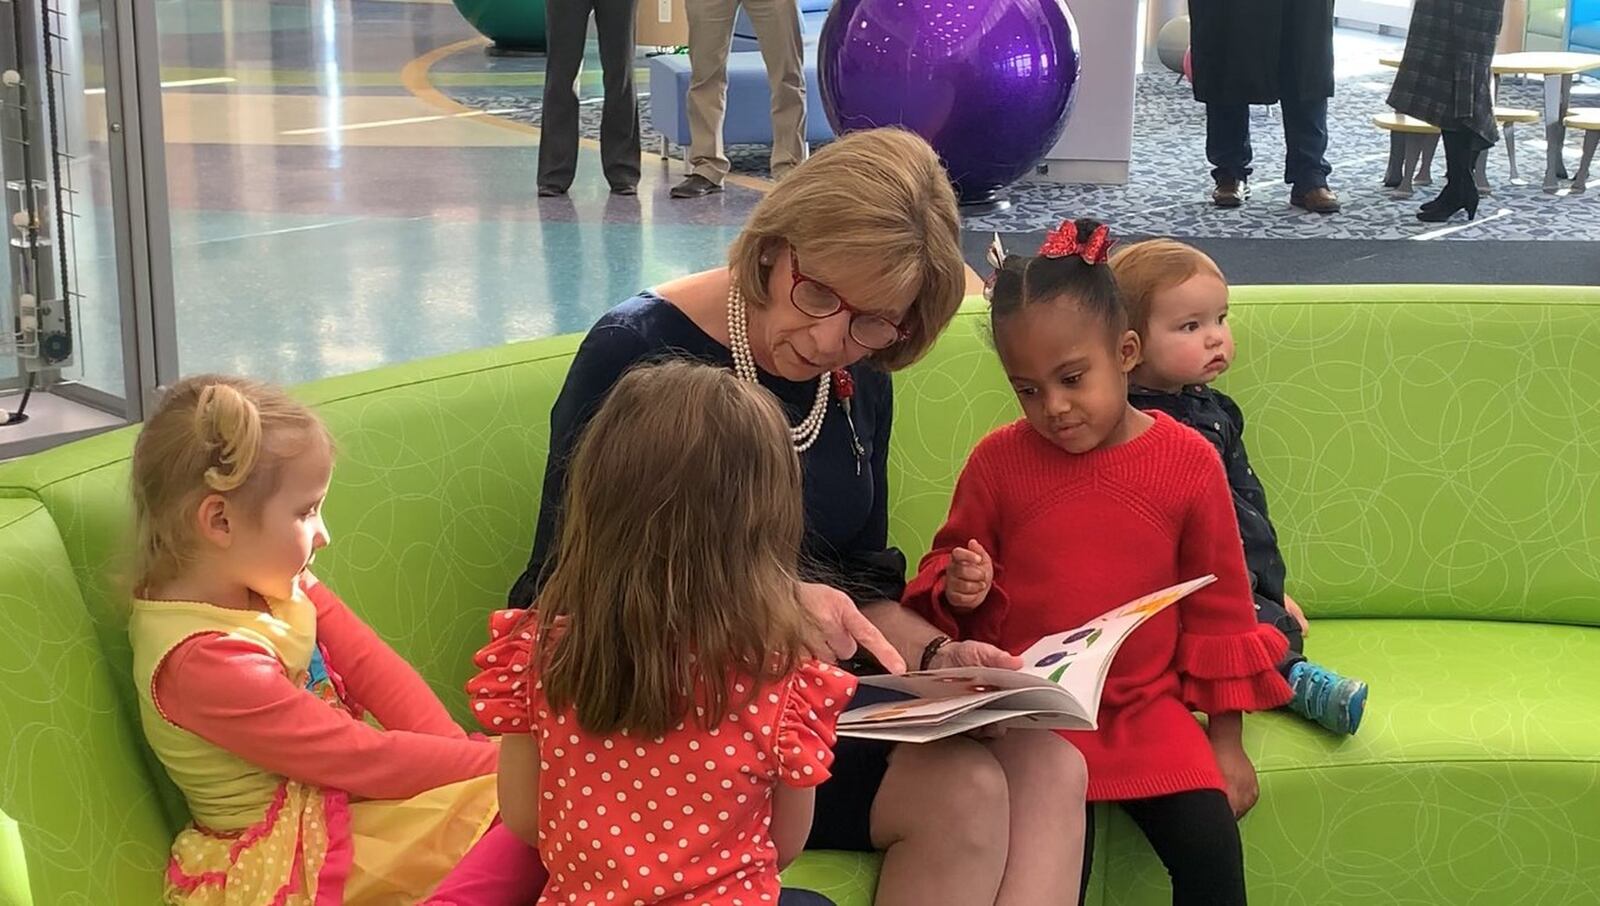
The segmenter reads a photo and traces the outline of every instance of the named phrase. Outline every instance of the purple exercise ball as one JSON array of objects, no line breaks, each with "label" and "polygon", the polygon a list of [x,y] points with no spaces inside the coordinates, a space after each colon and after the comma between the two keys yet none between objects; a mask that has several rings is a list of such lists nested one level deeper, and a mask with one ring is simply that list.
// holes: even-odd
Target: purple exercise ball
[{"label": "purple exercise ball", "polygon": [[1058,140],[1066,124],[1081,70],[1077,27],[1064,0],[837,0],[828,14],[818,42],[818,71],[822,104],[836,134],[898,124],[923,136],[942,157],[962,203],[994,201],[1000,190],[1032,169]]}]

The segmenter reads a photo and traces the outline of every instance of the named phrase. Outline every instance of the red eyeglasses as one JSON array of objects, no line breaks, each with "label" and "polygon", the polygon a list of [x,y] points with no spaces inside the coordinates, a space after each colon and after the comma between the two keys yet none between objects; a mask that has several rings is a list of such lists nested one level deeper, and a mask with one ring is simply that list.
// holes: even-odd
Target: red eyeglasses
[{"label": "red eyeglasses", "polygon": [[846,311],[850,315],[849,334],[863,348],[876,351],[882,350],[908,338],[909,334],[899,325],[883,316],[857,309],[847,303],[829,286],[804,275],[799,268],[797,255],[791,245],[789,250],[792,279],[790,301],[796,309],[813,318],[825,319]]}]

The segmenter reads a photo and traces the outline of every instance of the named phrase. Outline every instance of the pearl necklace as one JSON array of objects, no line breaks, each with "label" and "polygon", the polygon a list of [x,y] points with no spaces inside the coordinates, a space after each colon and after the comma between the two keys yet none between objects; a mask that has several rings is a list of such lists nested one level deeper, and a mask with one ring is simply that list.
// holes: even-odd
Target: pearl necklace
[{"label": "pearl necklace", "polygon": [[[758,376],[747,334],[747,310],[736,278],[729,289],[727,312],[730,346],[735,374],[740,378],[751,383],[758,383]],[[820,434],[827,412],[827,404],[832,376],[825,371],[819,378],[816,398],[811,410],[798,426],[790,427],[791,441],[797,453],[803,453],[815,443]]]}]

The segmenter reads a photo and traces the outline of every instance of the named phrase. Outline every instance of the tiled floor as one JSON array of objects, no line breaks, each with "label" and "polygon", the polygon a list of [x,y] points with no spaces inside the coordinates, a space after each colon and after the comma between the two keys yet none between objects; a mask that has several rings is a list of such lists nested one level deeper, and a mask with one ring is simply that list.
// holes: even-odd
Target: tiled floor
[{"label": "tiled floor", "polygon": [[[162,78],[166,83],[226,79],[223,83],[168,87],[163,104],[181,370],[226,370],[293,382],[441,353],[582,329],[610,305],[644,286],[715,264],[760,192],[735,185],[723,196],[687,205],[669,204],[666,191],[675,175],[650,158],[637,199],[612,198],[597,177],[597,152],[585,147],[580,181],[567,199],[537,199],[534,187],[538,130],[459,106],[438,88],[498,81],[475,33],[449,3],[436,0],[186,0],[161,4]],[[76,237],[83,301],[78,376],[93,387],[120,393],[122,368],[115,302],[103,94],[87,100],[89,210]],[[543,76],[511,75],[512,88],[536,94]]]},{"label": "tiled floor", "polygon": [[[677,167],[647,153],[640,196],[630,200],[606,194],[593,145],[585,144],[578,182],[567,199],[537,199],[534,183],[538,130],[507,110],[534,105],[542,85],[542,60],[487,57],[481,40],[447,0],[184,0],[158,3],[167,159],[181,370],[234,370],[288,383],[451,351],[582,329],[607,307],[643,286],[715,264],[761,191],[761,179],[745,179],[723,195],[688,203],[666,198]],[[81,377],[92,386],[120,393],[122,376],[105,163],[104,96],[91,94],[86,100],[85,213],[76,238],[82,292]],[[1342,75],[1361,78],[1387,38],[1341,35]],[[1019,204],[1016,222],[974,222],[973,227],[1033,228],[1032,219],[1053,217],[1066,189],[1050,189],[1040,204]],[[589,66],[582,80],[585,97],[598,96],[598,66]],[[95,14],[82,15],[87,47],[98,44]],[[485,97],[504,99],[506,107],[460,103]],[[1272,156],[1270,130],[1263,129],[1262,161]],[[99,63],[83,61],[91,77]]]}]

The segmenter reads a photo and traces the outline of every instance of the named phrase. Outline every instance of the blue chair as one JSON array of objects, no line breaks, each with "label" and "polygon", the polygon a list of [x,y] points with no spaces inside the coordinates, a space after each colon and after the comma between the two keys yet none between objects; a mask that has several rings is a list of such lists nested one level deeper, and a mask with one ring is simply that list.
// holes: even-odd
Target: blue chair
[{"label": "blue chair", "polygon": [[1600,0],[1573,0],[1570,12],[1571,21],[1569,41],[1569,49],[1580,52],[1600,53]]},{"label": "blue chair", "polygon": [[[772,144],[771,99],[766,68],[759,51],[730,52],[727,67],[728,82],[723,135],[725,144]],[[663,54],[649,58],[650,118],[652,125],[663,137],[661,156],[667,157],[666,141],[680,145],[686,158],[690,134],[686,97],[690,81],[690,66],[687,54]],[[804,54],[804,72],[807,89],[807,141],[813,143],[831,140],[834,136],[821,105],[816,59],[816,43],[807,41]]]}]

